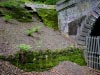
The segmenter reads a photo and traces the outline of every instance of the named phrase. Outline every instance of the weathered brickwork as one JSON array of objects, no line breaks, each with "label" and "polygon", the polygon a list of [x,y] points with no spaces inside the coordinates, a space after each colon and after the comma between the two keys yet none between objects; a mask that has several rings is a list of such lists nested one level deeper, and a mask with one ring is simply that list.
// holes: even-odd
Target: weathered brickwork
[{"label": "weathered brickwork", "polygon": [[80,31],[82,31],[82,25],[84,25],[84,23],[83,23],[85,19],[86,19],[88,15],[95,13],[91,11],[96,8],[94,7],[98,7],[97,6],[100,2],[100,0],[73,0],[65,1],[67,0],[62,0],[58,2],[57,1],[56,9],[58,12],[58,20],[59,28],[61,31],[63,33],[68,36],[71,35],[71,36],[75,36],[75,37],[79,35],[80,35]]}]

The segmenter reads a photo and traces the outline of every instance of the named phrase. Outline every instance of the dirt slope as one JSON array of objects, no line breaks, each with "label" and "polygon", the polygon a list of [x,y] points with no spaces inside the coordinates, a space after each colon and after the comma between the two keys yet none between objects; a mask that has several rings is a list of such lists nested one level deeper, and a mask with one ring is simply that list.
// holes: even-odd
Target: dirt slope
[{"label": "dirt slope", "polygon": [[74,63],[70,62],[63,62],[61,63],[57,66],[48,71],[42,72],[33,72],[35,71],[31,72],[24,72],[24,71],[19,69],[12,65],[8,62],[0,61],[0,75],[100,75],[100,73],[99,73],[92,69],[87,67],[82,67]]},{"label": "dirt slope", "polygon": [[[54,49],[52,50],[58,49],[67,48],[70,44],[69,40],[68,40],[61,35],[60,32],[52,30],[53,29],[49,29],[49,28],[44,26],[42,22],[39,22],[37,18],[33,18],[35,19],[34,22],[30,23],[21,23],[14,20],[11,20],[10,23],[5,23],[1,17],[0,20],[0,32],[1,30],[0,34],[1,38],[0,36],[0,54],[9,55],[7,54],[12,54],[19,50],[17,47],[19,44],[27,44],[32,46],[32,50],[38,50],[43,49],[41,50],[50,49]],[[33,27],[38,26],[36,25],[41,26],[41,30],[40,28],[39,33],[35,33],[34,32],[33,37],[31,37],[27,36],[26,30],[27,32],[27,30],[32,28]]]}]

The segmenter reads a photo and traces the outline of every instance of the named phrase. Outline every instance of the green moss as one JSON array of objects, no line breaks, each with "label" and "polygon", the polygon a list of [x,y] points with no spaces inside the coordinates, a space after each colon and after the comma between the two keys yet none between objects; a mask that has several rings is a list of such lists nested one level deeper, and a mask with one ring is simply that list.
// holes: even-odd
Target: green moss
[{"label": "green moss", "polygon": [[[57,2],[61,0],[32,0],[33,2],[40,3],[44,3],[50,5],[56,5]],[[69,2],[71,0],[66,0],[63,2]]]},{"label": "green moss", "polygon": [[[70,61],[78,64],[82,66],[82,65],[86,65],[85,60],[84,61],[82,50],[75,48],[71,48],[69,49],[57,50],[55,51],[49,50],[36,52],[35,50],[34,52],[30,51],[26,52],[24,57],[25,59],[24,65],[23,63],[22,65],[21,61],[19,61],[19,56],[20,52],[17,53],[13,56],[15,57],[9,56],[6,60],[10,61],[13,65],[14,65],[20,68],[21,69],[25,70],[26,71],[44,71],[49,70],[53,67],[59,64],[59,62],[64,61]],[[5,58],[3,57],[1,57],[0,59],[4,58],[3,59]]]},{"label": "green moss", "polygon": [[60,1],[58,0],[46,0],[44,3],[46,4],[55,5],[57,1]]},{"label": "green moss", "polygon": [[38,9],[38,13],[40,17],[41,16],[45,25],[46,26],[47,26],[55,30],[58,30],[58,23],[57,14],[56,10],[52,9]]},{"label": "green moss", "polygon": [[24,22],[28,22],[32,21],[32,15],[28,12],[27,11],[27,10],[21,7],[22,2],[21,4],[21,2],[17,2],[14,0],[10,1],[12,0],[5,2],[1,2],[0,5],[0,9],[1,9],[3,14],[6,15],[11,15],[13,19],[17,19],[19,21]]},{"label": "green moss", "polygon": [[12,16],[7,14],[2,18],[6,21],[4,22],[8,22],[11,18],[12,20]]},{"label": "green moss", "polygon": [[0,59],[3,60],[7,59],[6,58],[5,56],[1,55],[0,54]]}]

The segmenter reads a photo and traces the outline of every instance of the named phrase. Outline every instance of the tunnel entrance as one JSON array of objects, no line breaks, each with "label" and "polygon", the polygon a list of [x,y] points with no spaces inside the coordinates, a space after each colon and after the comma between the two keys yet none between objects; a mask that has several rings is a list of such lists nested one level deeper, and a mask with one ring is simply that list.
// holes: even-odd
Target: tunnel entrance
[{"label": "tunnel entrance", "polygon": [[92,29],[91,30],[90,36],[87,36],[86,39],[86,51],[85,52],[87,56],[86,55],[87,62],[87,66],[95,69],[100,69],[100,58],[99,60],[100,54],[100,38],[96,37],[99,36],[100,36],[100,15],[99,17],[95,22],[93,25]]},{"label": "tunnel entrance", "polygon": [[94,24],[90,34],[90,36],[100,36],[100,15],[99,17]]}]

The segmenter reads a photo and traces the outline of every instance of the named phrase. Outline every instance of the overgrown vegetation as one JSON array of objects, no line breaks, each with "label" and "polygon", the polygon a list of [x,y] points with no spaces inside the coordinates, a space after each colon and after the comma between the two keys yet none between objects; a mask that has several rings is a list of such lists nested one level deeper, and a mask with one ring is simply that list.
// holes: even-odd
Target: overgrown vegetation
[{"label": "overgrown vegetation", "polygon": [[41,26],[36,26],[32,28],[28,30],[27,31],[27,35],[29,36],[33,36],[31,35],[35,32],[38,32],[40,30]]},{"label": "overgrown vegetation", "polygon": [[57,14],[56,10],[52,9],[38,9],[38,13],[40,17],[41,16],[43,20],[43,22],[45,25],[46,26],[47,26],[54,29],[54,30],[58,30],[58,23]]},{"label": "overgrown vegetation", "polygon": [[12,20],[12,16],[7,14],[8,15],[6,15],[2,18],[6,21],[4,22],[8,22],[11,18]]},{"label": "overgrown vegetation", "polygon": [[20,44],[21,45],[18,45],[19,50],[20,48],[21,53],[22,51],[25,52],[31,49],[31,46],[29,45],[24,44]]},{"label": "overgrown vegetation", "polygon": [[82,50],[81,50],[77,48],[72,48],[72,47],[70,48],[61,50],[51,51],[53,50],[39,51],[40,52],[34,51],[25,51],[24,59],[24,63],[22,62],[21,61],[19,57],[20,51],[15,54],[14,56],[10,56],[7,58],[6,58],[3,56],[0,57],[0,59],[7,60],[9,61],[14,65],[20,68],[21,69],[25,70],[26,71],[43,71],[48,70],[55,66],[59,64],[59,62],[66,61],[70,61],[78,64],[81,65],[81,66],[86,64],[84,60]]},{"label": "overgrown vegetation", "polygon": [[51,5],[55,5],[57,1],[60,1],[58,0],[31,0],[39,3],[43,3]]},{"label": "overgrown vegetation", "polygon": [[[60,0],[31,0],[34,2],[40,3],[44,3],[50,5],[56,5],[56,3]],[[71,0],[65,0],[67,2]]]},{"label": "overgrown vegetation", "polygon": [[25,59],[26,53],[27,52],[31,49],[31,46],[29,45],[24,44],[20,44],[18,47],[20,50],[20,52],[18,56],[19,58],[20,63],[24,64],[25,63]]},{"label": "overgrown vegetation", "polygon": [[24,2],[25,1],[27,0],[22,0],[18,1],[14,0],[9,0],[11,1],[4,2],[0,2],[0,9],[2,13],[0,13],[4,15],[8,15],[12,16],[13,19],[17,19],[19,21],[24,22],[28,22],[32,21],[32,16],[29,12],[28,13],[26,9],[21,6]]}]

